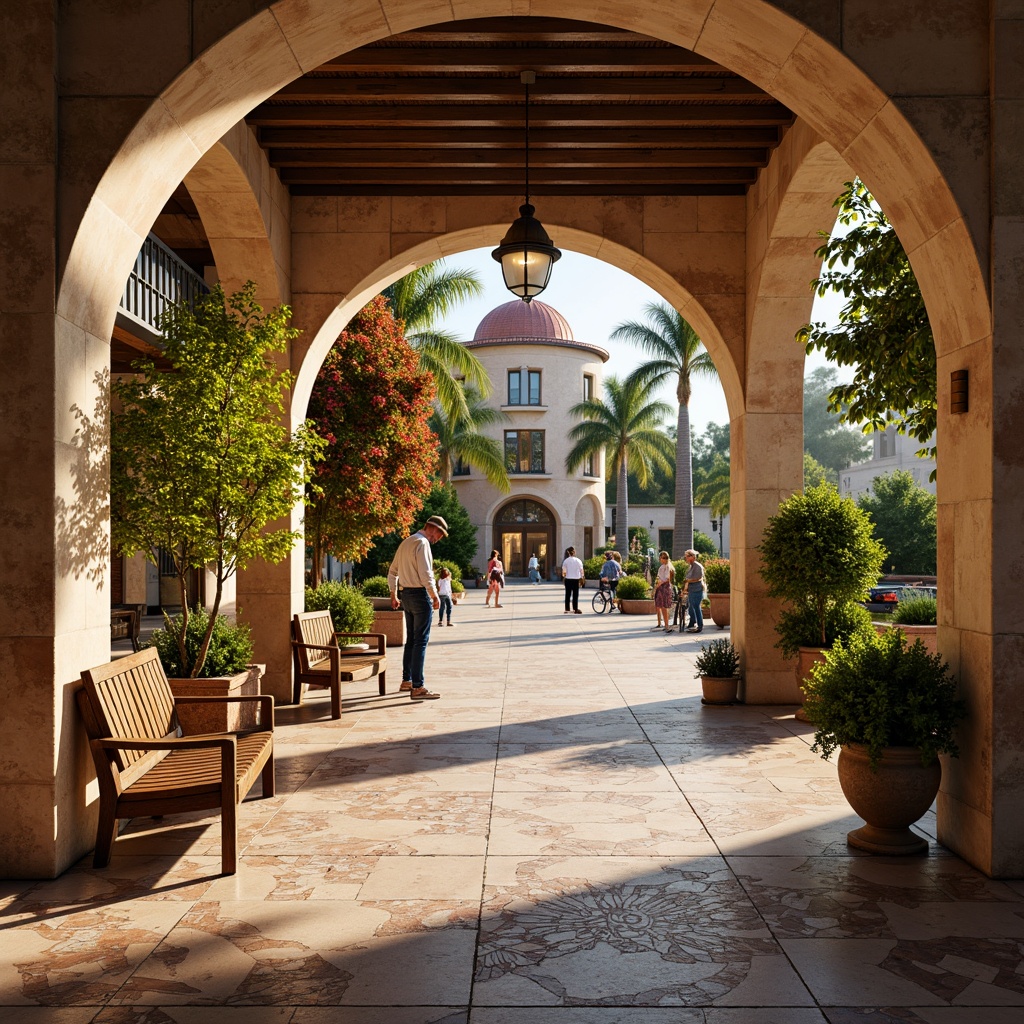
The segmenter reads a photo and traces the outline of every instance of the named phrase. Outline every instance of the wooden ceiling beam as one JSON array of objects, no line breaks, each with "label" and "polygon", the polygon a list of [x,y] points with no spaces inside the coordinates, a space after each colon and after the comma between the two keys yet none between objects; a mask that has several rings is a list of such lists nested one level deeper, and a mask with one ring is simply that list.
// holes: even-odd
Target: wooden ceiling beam
[{"label": "wooden ceiling beam", "polygon": [[[437,148],[411,150],[377,149],[271,149],[268,158],[273,167],[363,167],[398,168],[406,166],[458,168],[524,167],[524,149],[453,150],[440,144]],[[530,169],[565,167],[705,167],[728,166],[762,167],[767,165],[769,152],[766,148],[665,150],[643,149],[578,149],[534,150],[531,145]]]},{"label": "wooden ceiling beam", "polygon": [[[633,183],[642,185],[729,182],[752,183],[756,177],[756,169],[744,167],[716,167],[712,168],[648,167],[574,168],[530,169],[531,192],[545,183],[565,185],[603,182],[610,186]],[[389,184],[412,184],[424,181],[424,168],[387,168],[285,167],[278,172],[284,184]],[[466,184],[523,184],[523,168],[441,168],[431,177],[457,187]]]},{"label": "wooden ceiling beam", "polygon": [[[419,182],[415,184],[360,184],[340,185],[320,184],[308,185],[294,184],[289,187],[294,196],[405,196],[422,197],[445,196],[503,196],[509,198],[509,218],[515,217],[515,211],[522,199],[522,193],[506,185],[487,185],[461,184],[456,187],[443,182]],[[746,183],[731,184],[715,183],[711,184],[693,183],[670,185],[664,183],[652,185],[632,183],[606,183],[562,185],[558,184],[543,184],[531,189],[531,198],[541,196],[740,196],[745,195],[748,187]]]},{"label": "wooden ceiling beam", "polygon": [[[522,110],[506,105],[412,105],[286,104],[264,103],[253,110],[246,119],[252,125],[306,126],[313,127],[331,125],[415,127],[432,126],[442,130],[461,127],[514,127],[522,121]],[[561,128],[568,124],[614,127],[697,126],[712,124],[739,126],[788,125],[794,119],[792,114],[782,103],[756,104],[633,105],[627,104],[538,104],[530,109],[530,128]]]},{"label": "wooden ceiling beam", "polygon": [[[265,126],[258,129],[259,141],[264,148],[366,148],[419,149],[442,144],[446,149],[469,148],[514,148],[523,144],[522,126],[511,129],[450,128],[441,132],[435,129],[389,129],[322,127],[301,128]],[[773,127],[658,128],[654,129],[618,128],[578,128],[568,125],[547,129],[535,129],[531,124],[530,141],[531,152],[548,149],[599,148],[637,148],[685,150],[691,148],[714,147],[730,148],[775,147],[780,141],[780,128]]]},{"label": "wooden ceiling beam", "polygon": [[564,44],[603,42],[617,44],[631,40],[650,40],[647,36],[610,26],[549,17],[531,17],[528,21],[515,17],[468,19],[411,30],[391,37],[392,41],[418,43],[449,43],[454,39],[473,43],[544,42],[560,42]]},{"label": "wooden ceiling beam", "polygon": [[[421,103],[468,100],[481,102],[510,101],[522,105],[525,91],[517,78],[407,77],[317,78],[305,76],[279,89],[274,99],[296,102],[329,102],[337,100],[379,101],[410,100]],[[585,77],[543,79],[531,92],[531,106],[559,99],[582,100],[612,100],[620,102],[725,100],[734,101],[765,100],[769,95],[743,78],[734,77],[683,78],[673,77],[642,78],[634,77],[605,78]]]},{"label": "wooden ceiling beam", "polygon": [[329,60],[320,66],[322,71],[375,72],[491,73],[502,70],[517,76],[521,70],[535,70],[538,74],[538,85],[542,85],[544,73],[562,73],[659,71],[666,72],[705,72],[722,68],[716,62],[681,48],[667,45],[616,46],[612,47],[562,46],[489,47],[485,46],[393,46],[377,44],[358,48]]}]

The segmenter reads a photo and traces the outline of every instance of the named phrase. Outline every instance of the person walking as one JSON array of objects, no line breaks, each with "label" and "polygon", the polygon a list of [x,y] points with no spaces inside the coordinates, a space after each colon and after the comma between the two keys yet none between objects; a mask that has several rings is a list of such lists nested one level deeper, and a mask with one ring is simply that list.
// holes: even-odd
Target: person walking
[{"label": "person walking", "polygon": [[704,566],[697,561],[697,551],[689,549],[683,554],[688,566],[685,579],[687,590],[687,601],[690,624],[686,631],[692,633],[701,633],[703,628],[703,618],[701,605],[704,591]]},{"label": "person walking", "polygon": [[575,548],[571,546],[566,550],[562,566],[562,575],[565,588],[565,607],[564,614],[570,614],[570,602],[572,606],[571,611],[575,614],[582,614],[579,608],[579,592],[581,581],[584,576],[584,569],[582,561],[576,555]]},{"label": "person walking", "polygon": [[496,550],[494,550],[488,564],[488,591],[485,604],[489,604],[493,592],[496,608],[502,607],[500,602],[501,590],[504,585],[504,569],[503,564]]},{"label": "person walking", "polygon": [[615,609],[616,592],[619,579],[624,574],[620,563],[615,560],[611,551],[605,551],[604,556],[605,560],[600,573],[600,579],[604,585],[610,589],[612,601],[612,610]]},{"label": "person walking", "polygon": [[437,700],[441,694],[427,690],[424,676],[425,658],[432,622],[432,611],[440,609],[440,600],[434,577],[431,545],[448,535],[448,525],[441,516],[431,516],[419,531],[402,541],[397,550],[389,568],[388,579],[392,608],[397,609],[400,605],[398,593],[400,587],[402,592],[401,605],[404,610],[408,636],[403,653],[403,679],[400,689],[409,692],[412,701]]},{"label": "person walking", "polygon": [[438,625],[443,627],[446,614],[447,616],[447,626],[452,626],[451,617],[453,602],[451,571],[445,567],[441,568],[437,582],[437,586],[440,603]]},{"label": "person walking", "polygon": [[659,565],[657,573],[657,582],[654,596],[657,624],[653,629],[663,629],[668,634],[673,631],[669,621],[669,614],[673,604],[673,586],[675,571],[667,551],[661,551],[659,557]]},{"label": "person walking", "polygon": [[528,571],[529,577],[534,585],[539,585],[540,581],[539,562],[536,553],[533,553],[530,558],[528,564]]}]

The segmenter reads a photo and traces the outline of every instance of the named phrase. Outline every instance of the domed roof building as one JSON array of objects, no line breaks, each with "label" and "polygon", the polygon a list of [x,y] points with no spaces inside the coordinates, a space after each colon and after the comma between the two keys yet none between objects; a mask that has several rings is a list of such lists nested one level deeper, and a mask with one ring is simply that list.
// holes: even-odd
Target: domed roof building
[{"label": "domed roof building", "polygon": [[565,547],[574,546],[581,557],[589,557],[604,538],[604,461],[600,455],[571,475],[564,464],[570,447],[568,434],[578,421],[568,412],[577,402],[600,394],[602,368],[609,355],[603,348],[576,340],[564,316],[545,302],[512,300],[492,310],[482,319],[468,345],[489,373],[494,388],[487,404],[505,413],[507,422],[482,429],[502,445],[512,490],[505,496],[489,484],[480,472],[464,465],[457,466],[452,480],[477,529],[480,565],[493,547],[501,553],[507,576],[526,576],[529,556],[537,554],[543,578],[557,578]]}]

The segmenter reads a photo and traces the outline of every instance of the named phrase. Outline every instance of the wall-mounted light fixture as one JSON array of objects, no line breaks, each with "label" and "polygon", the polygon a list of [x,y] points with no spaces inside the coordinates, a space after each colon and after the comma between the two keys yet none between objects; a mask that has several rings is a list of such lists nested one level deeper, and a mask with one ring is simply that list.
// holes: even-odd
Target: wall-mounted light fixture
[{"label": "wall-mounted light fixture", "polygon": [[520,217],[513,222],[498,246],[492,253],[492,257],[500,263],[506,288],[528,303],[547,287],[553,263],[560,258],[561,252],[554,245],[540,222],[533,215],[536,209],[529,203],[529,86],[536,82],[536,72],[523,70],[520,77],[525,89],[525,202],[520,207]]},{"label": "wall-mounted light fixture", "polygon": [[968,412],[969,404],[969,371],[965,369],[951,371],[951,375],[950,414],[962,414]]}]

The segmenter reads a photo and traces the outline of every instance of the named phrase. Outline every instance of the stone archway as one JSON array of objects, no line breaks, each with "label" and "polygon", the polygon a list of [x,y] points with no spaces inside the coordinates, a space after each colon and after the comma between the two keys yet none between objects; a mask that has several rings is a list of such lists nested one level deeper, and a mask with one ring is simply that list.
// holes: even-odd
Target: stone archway
[{"label": "stone archway", "polygon": [[[684,0],[665,9],[612,0],[601,8],[601,20],[685,46],[727,65],[782,100],[864,177],[889,214],[907,248],[932,315],[939,358],[940,408],[950,369],[969,368],[982,415],[939,421],[939,443],[958,470],[939,490],[943,591],[971,593],[972,603],[946,607],[940,632],[978,712],[970,743],[980,757],[957,783],[946,813],[957,820],[975,861],[997,868],[1024,854],[994,837],[995,821],[1012,820],[1019,799],[1011,780],[997,785],[991,765],[979,760],[995,736],[991,722],[1014,720],[1012,686],[994,685],[1024,629],[1024,612],[994,606],[992,595],[1010,569],[995,570],[996,529],[1000,530],[1000,565],[1013,566],[1021,540],[1009,538],[1020,516],[1018,490],[994,492],[995,469],[1018,476],[1013,432],[994,426],[1014,404],[1023,373],[1009,339],[994,352],[988,283],[977,254],[992,254],[994,305],[1008,325],[1019,317],[1008,272],[1019,240],[1005,202],[1014,191],[1002,163],[990,179],[969,146],[947,147],[950,120],[965,124],[971,100],[987,106],[989,65],[985,59],[917,67],[919,76],[939,75],[917,102],[870,35],[841,37],[842,5],[819,4],[807,24],[760,0]],[[26,131],[23,140],[44,171],[10,176],[22,204],[54,210],[52,173],[59,171],[60,217],[48,215],[58,245],[32,247],[59,284],[56,305],[45,287],[18,297],[19,334],[43,341],[44,352],[25,370],[48,379],[9,406],[13,421],[37,426],[16,430],[9,441],[20,462],[28,453],[36,475],[21,482],[17,502],[27,526],[19,538],[25,551],[54,550],[53,491],[66,500],[67,514],[81,518],[96,511],[83,505],[97,490],[75,475],[80,439],[68,411],[102,403],[102,373],[121,282],[161,204],[199,159],[257,102],[324,59],[403,29],[452,20],[451,8],[395,0],[385,9],[359,0],[281,0],[231,27],[192,61],[189,45],[173,49],[155,72],[138,60],[116,94],[155,98],[139,118],[122,103],[95,101],[62,106],[64,153],[94,126],[94,162],[84,169],[61,164]],[[105,591],[93,560],[65,573],[49,562],[33,593],[34,615],[12,604],[3,616],[15,641],[44,636],[25,689],[42,703],[25,709],[26,720],[49,722],[48,766],[34,758],[31,784],[7,786],[9,802],[31,797],[35,826],[28,859],[44,873],[68,862],[89,840],[79,775],[74,787],[62,782],[77,760],[72,710],[64,692],[77,666],[101,661],[106,641]],[[695,253],[677,233],[646,255],[670,281],[685,276]],[[590,6],[534,0],[530,14],[592,19]],[[920,30],[922,58],[938,47],[930,33],[955,33],[959,8]],[[716,324],[732,317],[745,338],[751,310],[729,296],[728,313],[707,304]],[[39,566],[14,552],[5,570],[9,581],[39,576]],[[514,5],[478,2],[459,8],[462,18],[515,13]],[[743,403],[748,398],[750,379],[746,348],[733,353]],[[753,533],[759,509],[736,508],[733,525]],[[752,217],[739,244],[759,238],[763,225]],[[998,192],[989,239],[989,185]],[[390,247],[390,228],[367,239]],[[989,144],[995,130],[986,127],[978,137]],[[579,224],[570,202],[565,223]],[[89,18],[85,0],[75,17]],[[55,364],[74,368],[56,375]]]},{"label": "stone archway", "polygon": [[553,566],[560,564],[556,546],[557,516],[541,499],[525,496],[516,496],[500,505],[491,519],[492,546],[501,556],[507,576],[526,577],[529,558],[534,554],[538,557],[542,580],[549,577]]}]

